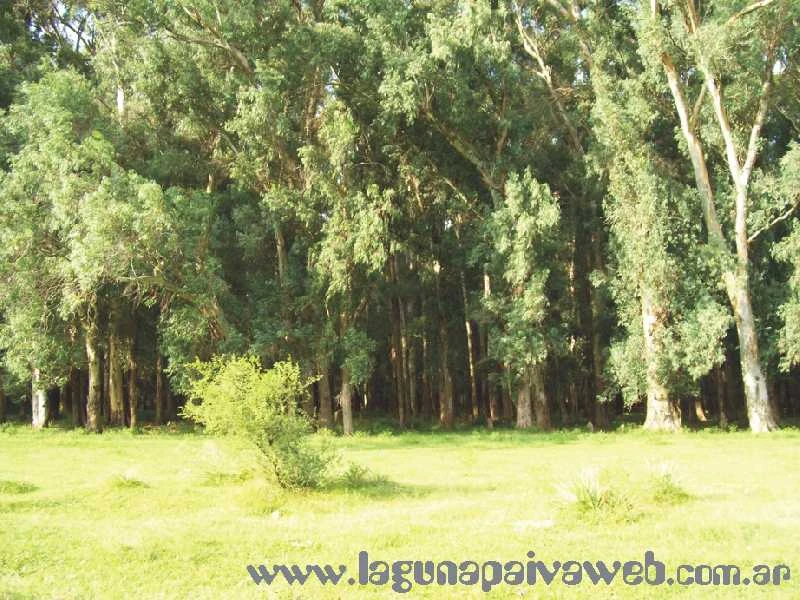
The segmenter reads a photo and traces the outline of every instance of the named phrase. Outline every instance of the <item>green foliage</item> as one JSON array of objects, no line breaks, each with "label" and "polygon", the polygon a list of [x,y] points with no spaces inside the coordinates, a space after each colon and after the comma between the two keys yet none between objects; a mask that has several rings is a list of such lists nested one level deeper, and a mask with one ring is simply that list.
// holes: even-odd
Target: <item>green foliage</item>
[{"label": "green foliage", "polygon": [[[349,380],[357,386],[354,410],[370,377],[370,410],[399,409],[398,396],[414,391],[417,403],[446,380],[457,397],[488,380],[509,388],[528,367],[541,365],[551,399],[573,389],[579,413],[599,398],[631,406],[646,396],[648,375],[674,397],[697,389],[702,378],[734,348],[722,274],[735,268],[735,184],[708,83],[718,82],[738,160],[743,162],[766,75],[771,86],[749,187],[746,260],[763,360],[774,370],[781,352],[785,370],[800,360],[792,227],[798,179],[797,3],[704,2],[692,17],[686,3],[662,2],[656,15],[648,3],[611,2],[600,8],[582,0],[562,12],[557,2],[467,3],[460,0],[218,3],[211,0],[53,3],[11,0],[0,9],[0,349],[14,403],[36,366],[46,386],[62,385],[71,369],[86,370],[85,340],[96,339],[101,354],[124,314],[139,325],[136,348],[143,376],[151,373],[157,353],[178,404],[191,387],[185,363],[219,354],[253,353],[264,365],[292,354],[304,373],[326,373],[333,385]],[[724,239],[710,244],[698,187],[663,66],[671,56],[705,158]],[[408,374],[389,363],[403,351]],[[654,325],[644,331],[643,307]]]},{"label": "green foliage", "polygon": [[790,233],[781,243],[775,246],[774,251],[775,257],[791,265],[792,274],[789,280],[789,297],[780,308],[780,315],[783,321],[783,327],[780,332],[779,346],[783,356],[782,367],[787,370],[792,366],[800,363],[800,228],[795,224]]},{"label": "green foliage", "polygon": [[374,357],[376,348],[376,344],[366,333],[359,329],[351,328],[346,331],[342,337],[342,350],[344,357],[342,365],[350,373],[351,381],[354,385],[359,385],[365,382],[369,377],[374,366]]},{"label": "green foliage", "polygon": [[526,170],[522,175],[510,174],[501,206],[496,207],[488,226],[496,251],[503,262],[503,277],[511,293],[498,299],[490,297],[485,300],[489,310],[497,314],[502,323],[493,347],[497,357],[520,372],[526,367],[543,361],[555,340],[551,339],[549,330],[545,325],[548,303],[547,287],[557,235],[560,216],[559,207],[548,186],[535,180],[530,170]]},{"label": "green foliage", "polygon": [[298,402],[308,391],[309,382],[303,379],[298,366],[291,362],[278,362],[266,371],[262,370],[258,359],[254,357],[226,357],[218,356],[207,362],[196,361],[191,367],[198,377],[189,384],[192,401],[183,408],[183,415],[203,425],[212,434],[237,436],[255,445],[273,472],[280,485],[287,488],[316,487],[322,483],[334,456],[327,444],[314,444],[309,436],[312,430],[310,419],[298,408]]}]

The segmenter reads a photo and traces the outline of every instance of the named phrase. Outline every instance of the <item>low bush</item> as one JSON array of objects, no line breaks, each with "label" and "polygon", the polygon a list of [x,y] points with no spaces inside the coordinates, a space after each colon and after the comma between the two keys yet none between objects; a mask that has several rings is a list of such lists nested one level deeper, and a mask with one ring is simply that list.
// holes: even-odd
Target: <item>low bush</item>
[{"label": "low bush", "polygon": [[285,488],[313,488],[322,484],[335,455],[330,445],[323,440],[312,440],[312,421],[299,407],[311,381],[302,378],[298,365],[291,362],[279,362],[264,371],[256,357],[217,357],[208,362],[196,362],[191,366],[197,375],[189,385],[191,400],[184,408],[183,415],[205,426],[207,433],[238,436],[252,443],[259,451],[268,469],[272,471],[279,485]]}]

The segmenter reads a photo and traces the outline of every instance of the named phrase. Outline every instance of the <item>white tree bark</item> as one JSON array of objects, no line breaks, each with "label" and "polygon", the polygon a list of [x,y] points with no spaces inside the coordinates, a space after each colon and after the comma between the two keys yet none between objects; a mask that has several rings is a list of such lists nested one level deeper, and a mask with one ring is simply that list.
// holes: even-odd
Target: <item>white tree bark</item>
[{"label": "white tree bark", "polygon": [[[723,281],[735,317],[740,346],[740,362],[751,431],[766,432],[777,428],[777,416],[773,413],[761,364],[748,278],[749,262],[749,240],[747,230],[749,180],[758,154],[758,142],[766,115],[772,79],[771,73],[772,61],[767,59],[768,68],[763,79],[759,107],[751,129],[744,160],[740,162],[734,134],[724,104],[717,77],[712,73],[702,56],[699,65],[705,79],[705,89],[709,94],[724,145],[727,164],[736,194],[734,236],[736,248],[735,256],[731,257],[715,209],[715,198],[702,146],[695,132],[681,84],[678,71],[669,55],[663,51],[661,59],[680,121],[682,133],[687,145],[694,172],[696,185],[701,194],[705,221],[709,235],[709,242],[723,254],[733,259],[734,264],[723,272]],[[689,29],[692,34],[699,25],[694,5],[689,3],[690,14]],[[658,0],[651,0],[652,18],[657,19],[659,6]]]},{"label": "white tree bark", "polygon": [[40,429],[46,426],[48,416],[47,405],[47,391],[42,387],[41,380],[41,374],[39,368],[33,368],[32,373],[32,393],[31,397],[32,407],[32,425],[34,429]]},{"label": "white tree bark", "polygon": [[353,435],[352,393],[352,385],[350,379],[350,374],[347,368],[342,368],[342,376],[341,391],[339,397],[342,413],[343,435],[348,436]]}]

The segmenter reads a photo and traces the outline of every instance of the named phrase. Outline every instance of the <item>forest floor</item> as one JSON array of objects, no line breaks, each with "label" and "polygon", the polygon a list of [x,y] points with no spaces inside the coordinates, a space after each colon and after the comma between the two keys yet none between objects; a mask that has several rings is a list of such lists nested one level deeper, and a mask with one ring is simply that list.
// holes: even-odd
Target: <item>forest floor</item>
[{"label": "forest floor", "polygon": [[[390,585],[375,586],[255,585],[246,568],[247,564],[300,563],[344,564],[354,574],[360,550],[368,550],[370,560],[526,561],[528,550],[547,563],[557,560],[642,560],[647,549],[673,573],[678,564],[739,564],[746,575],[755,563],[792,566],[792,580],[777,586],[710,587],[591,585],[585,576],[581,585],[496,586],[488,597],[594,598],[796,598],[800,597],[800,431],[792,429],[765,436],[711,431],[656,435],[634,430],[590,434],[576,430],[549,434],[519,433],[510,430],[357,435],[333,440],[342,452],[341,473],[353,462],[369,470],[352,469],[321,491],[284,493],[263,476],[252,453],[233,442],[184,431],[146,430],[138,435],[119,430],[98,436],[58,429],[36,433],[20,425],[0,427],[0,598],[340,598],[394,596]],[[414,587],[408,597],[485,597],[479,587]]]}]

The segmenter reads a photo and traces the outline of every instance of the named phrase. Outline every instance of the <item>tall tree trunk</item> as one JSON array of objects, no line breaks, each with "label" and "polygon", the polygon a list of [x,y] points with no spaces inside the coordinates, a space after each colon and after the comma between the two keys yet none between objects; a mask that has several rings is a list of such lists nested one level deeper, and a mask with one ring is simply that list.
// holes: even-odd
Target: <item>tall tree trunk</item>
[{"label": "tall tree trunk", "polygon": [[281,226],[277,225],[275,227],[275,236],[277,259],[278,272],[279,282],[282,287],[286,284],[286,279],[288,275],[288,252],[284,235]]},{"label": "tall tree trunk", "polygon": [[138,380],[138,363],[136,355],[136,339],[135,336],[131,341],[131,346],[129,360],[129,385],[128,389],[129,395],[129,407],[130,415],[129,420],[131,429],[138,427],[138,412],[140,401],[140,394]]},{"label": "tall tree trunk", "polygon": [[281,320],[285,328],[288,330],[291,324],[290,307],[291,302],[289,284],[288,286],[289,269],[288,248],[281,223],[274,226],[274,232],[276,248],[278,273],[278,279],[280,290],[280,300],[279,311]]},{"label": "tall tree trunk", "polygon": [[[591,367],[593,378],[590,386],[591,392],[590,405],[593,409],[594,427],[605,430],[609,425],[608,408],[607,404],[601,400],[606,388],[604,373],[604,363],[602,326],[602,317],[608,309],[603,300],[600,290],[590,288],[589,293],[591,300],[591,340],[592,354]],[[592,264],[594,269],[601,272],[606,271],[602,253],[602,241],[598,232],[591,236]],[[593,213],[600,212],[593,201],[592,206]],[[595,222],[601,222],[599,215],[595,215]]]},{"label": "tall tree trunk", "polygon": [[[417,349],[416,338],[407,331],[407,376],[408,398],[408,408],[410,420],[413,424],[417,416],[418,408],[417,373]],[[414,304],[412,298],[408,303],[407,315],[413,318],[414,312]]]},{"label": "tall tree trunk", "polygon": [[728,350],[726,361],[724,365],[725,369],[726,393],[726,404],[729,420],[737,421],[741,420],[741,409],[744,404],[741,374],[737,368],[739,366],[734,353]]},{"label": "tall tree trunk", "polygon": [[452,428],[455,421],[455,414],[453,381],[450,366],[447,325],[447,315],[442,299],[441,286],[442,272],[440,264],[437,259],[434,265],[434,270],[436,274],[436,294],[439,330],[439,374],[438,381],[439,403],[439,422],[445,428]]},{"label": "tall tree trunk", "polygon": [[715,384],[718,409],[719,426],[722,428],[727,428],[728,424],[728,417],[726,405],[726,392],[725,371],[722,365],[717,365],[714,370],[715,376],[714,380]]},{"label": "tall tree trunk", "polygon": [[397,302],[400,319],[400,356],[401,376],[403,384],[402,394],[400,396],[404,414],[404,421],[403,425],[408,424],[411,412],[410,407],[411,403],[410,386],[411,373],[409,366],[409,353],[408,330],[404,303],[402,298],[398,297]]},{"label": "tall tree trunk", "polygon": [[46,426],[48,418],[48,412],[47,391],[42,387],[40,370],[34,367],[32,370],[31,387],[32,425],[34,429],[40,429]]},{"label": "tall tree trunk", "polygon": [[455,419],[454,392],[452,376],[449,365],[447,332],[446,325],[442,322],[440,328],[440,370],[439,400],[440,424],[444,427],[449,429],[453,427]]},{"label": "tall tree trunk", "polygon": [[103,430],[103,419],[101,411],[102,397],[102,386],[103,372],[101,367],[100,354],[96,325],[90,323],[85,332],[85,342],[88,365],[88,388],[86,413],[86,430],[98,433]]},{"label": "tall tree trunk", "polygon": [[[491,429],[500,418],[500,405],[497,392],[496,382],[490,378],[490,372],[485,368],[481,376],[482,396],[484,398],[486,415],[487,426]],[[488,332],[485,326],[480,333],[481,357],[482,361],[488,361],[489,357],[488,339]]]},{"label": "tall tree trunk", "polygon": [[83,389],[80,373],[74,367],[70,367],[69,376],[69,383],[71,399],[71,419],[74,427],[80,427],[83,423],[83,404],[84,400]]},{"label": "tall tree trunk", "polygon": [[[487,373],[485,377],[487,396],[488,411],[487,423],[489,427],[493,427],[496,422],[500,420],[503,416],[501,412],[501,401],[499,396],[497,383]],[[483,296],[485,302],[491,295],[491,279],[486,267],[484,267],[483,278]],[[490,358],[488,327],[484,327],[483,332],[483,340],[482,344],[483,352],[483,357]]]},{"label": "tall tree trunk", "polygon": [[423,420],[427,422],[431,421],[433,414],[433,392],[429,370],[429,355],[427,334],[423,331],[422,340],[422,384],[423,388],[422,393],[422,404],[421,411]]},{"label": "tall tree trunk", "polygon": [[330,377],[329,372],[329,362],[327,356],[318,359],[317,365],[317,369],[319,377],[319,397],[320,401],[319,418],[320,425],[330,429],[333,425],[333,412]]},{"label": "tall tree trunk", "polygon": [[487,425],[493,427],[495,423],[501,420],[502,416],[502,412],[500,398],[496,381],[489,378],[487,373],[486,384],[488,407]]},{"label": "tall tree trunk", "polygon": [[110,360],[108,348],[108,343],[103,350],[102,355],[103,385],[101,394],[102,404],[102,412],[105,424],[109,424],[111,411],[110,404]]},{"label": "tall tree trunk", "polygon": [[577,386],[576,382],[573,380],[568,383],[568,402],[569,414],[568,418],[569,425],[575,425],[578,420],[578,399]]},{"label": "tall tree trunk", "polygon": [[110,404],[109,425],[114,426],[124,426],[125,420],[123,385],[122,355],[118,335],[112,325],[112,331],[109,336],[108,356],[109,366],[109,398]]},{"label": "tall tree trunk", "polygon": [[[406,402],[405,398],[406,392],[404,382],[405,377],[404,354],[404,349],[401,339],[401,316],[400,299],[393,293],[389,299],[389,310],[391,325],[391,344],[390,355],[392,367],[392,374],[395,404],[398,421],[401,428],[406,425]],[[397,264],[397,256],[393,254],[389,266],[389,276],[396,289],[398,285]]]},{"label": "tall tree trunk", "polygon": [[156,349],[155,372],[155,418],[156,424],[161,425],[164,423],[165,402],[165,393],[163,371],[163,359],[160,351]]},{"label": "tall tree trunk", "polygon": [[27,416],[27,407],[32,406],[31,401],[31,386],[26,386],[25,401],[19,404],[19,417],[21,420],[25,420]]},{"label": "tall tree trunk", "polygon": [[659,330],[662,326],[662,313],[660,309],[654,302],[649,292],[645,290],[641,298],[645,355],[647,390],[647,397],[645,429],[655,430],[676,431],[680,429],[681,423],[680,405],[670,396],[669,391],[661,381],[658,362],[662,350]]},{"label": "tall tree trunk", "polygon": [[170,388],[168,379],[164,377],[165,389],[165,413],[167,421],[177,421],[177,411],[176,398],[171,388]]},{"label": "tall tree trunk", "polygon": [[59,390],[58,405],[58,419],[64,419],[71,411],[71,403],[69,381],[67,380],[62,385]]},{"label": "tall tree trunk", "polygon": [[473,344],[473,323],[469,317],[469,309],[465,275],[463,270],[459,272],[461,289],[463,309],[465,318],[464,320],[467,345],[468,369],[469,385],[471,401],[471,418],[472,422],[476,422],[479,418],[480,414],[479,406],[478,387]]},{"label": "tall tree trunk", "polygon": [[527,366],[520,380],[517,395],[517,403],[516,407],[517,411],[516,429],[527,429],[533,426],[533,417],[531,396],[532,380],[532,368]]},{"label": "tall tree trunk", "polygon": [[752,309],[746,265],[740,265],[737,275],[728,277],[728,293],[733,309],[739,341],[741,369],[750,430],[757,433],[773,431],[778,428],[778,420],[769,399],[766,379],[761,367],[756,327]]},{"label": "tall tree trunk", "polygon": [[6,421],[7,404],[7,400],[4,387],[3,377],[3,373],[0,368],[0,424]]},{"label": "tall tree trunk", "polygon": [[342,414],[343,435],[348,436],[353,435],[352,389],[349,370],[345,367],[341,368],[341,389],[339,398]]},{"label": "tall tree trunk", "polygon": [[403,379],[400,344],[395,320],[393,318],[393,326],[391,350],[392,373],[394,396],[394,404],[397,415],[399,425],[401,428],[405,426],[405,408]]},{"label": "tall tree trunk", "polygon": [[[308,418],[310,422],[314,422],[315,418],[315,399],[313,390],[307,390],[305,394],[301,397],[300,407],[302,411]],[[304,361],[301,367],[301,371],[303,380],[310,380],[314,374],[314,365],[309,361]]]},{"label": "tall tree trunk", "polygon": [[701,394],[694,399],[694,413],[699,423],[706,423],[707,419],[703,405],[703,399]]},{"label": "tall tree trunk", "polygon": [[545,380],[546,363],[540,362],[530,368],[531,378],[531,389],[533,396],[533,409],[537,428],[546,431],[552,429],[552,424],[547,396]]},{"label": "tall tree trunk", "polygon": [[512,401],[511,390],[507,385],[503,385],[501,389],[502,417],[503,421],[510,423],[514,420],[514,404]]}]

